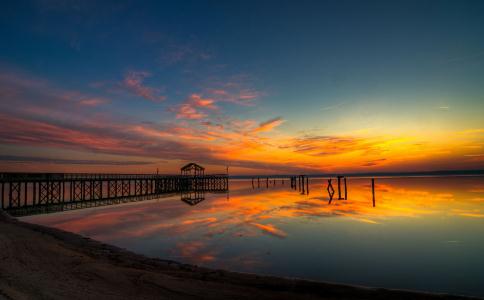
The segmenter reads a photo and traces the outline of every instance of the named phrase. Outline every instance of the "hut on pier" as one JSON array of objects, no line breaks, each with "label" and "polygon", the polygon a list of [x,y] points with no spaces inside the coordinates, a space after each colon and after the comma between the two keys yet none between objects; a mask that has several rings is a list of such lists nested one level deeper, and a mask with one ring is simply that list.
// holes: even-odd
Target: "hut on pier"
[{"label": "hut on pier", "polygon": [[181,168],[181,175],[185,176],[189,176],[200,177],[204,176],[204,174],[205,168],[195,163],[189,163]]}]

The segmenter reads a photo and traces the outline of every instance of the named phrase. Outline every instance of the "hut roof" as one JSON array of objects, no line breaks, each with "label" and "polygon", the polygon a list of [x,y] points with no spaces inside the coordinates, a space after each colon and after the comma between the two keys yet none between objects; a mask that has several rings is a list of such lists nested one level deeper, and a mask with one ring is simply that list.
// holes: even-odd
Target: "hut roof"
[{"label": "hut roof", "polygon": [[204,170],[205,168],[195,163],[188,163],[188,164],[182,167],[181,169],[182,171],[184,170],[188,170],[194,168],[192,169]]}]

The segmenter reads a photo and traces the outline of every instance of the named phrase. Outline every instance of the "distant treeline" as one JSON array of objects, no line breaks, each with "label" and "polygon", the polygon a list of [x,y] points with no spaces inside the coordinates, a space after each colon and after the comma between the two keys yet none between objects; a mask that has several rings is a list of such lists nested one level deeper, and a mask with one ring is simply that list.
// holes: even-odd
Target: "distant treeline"
[{"label": "distant treeline", "polygon": [[[308,174],[303,174],[313,178],[318,177],[334,177],[343,175],[349,177],[401,177],[424,176],[484,176],[484,170],[442,170],[438,171],[432,171],[410,172],[377,172],[355,173],[330,173]],[[264,178],[268,177],[273,178],[288,178],[298,174],[269,175],[232,175],[228,177],[235,179],[248,179],[260,177],[260,178]]]}]

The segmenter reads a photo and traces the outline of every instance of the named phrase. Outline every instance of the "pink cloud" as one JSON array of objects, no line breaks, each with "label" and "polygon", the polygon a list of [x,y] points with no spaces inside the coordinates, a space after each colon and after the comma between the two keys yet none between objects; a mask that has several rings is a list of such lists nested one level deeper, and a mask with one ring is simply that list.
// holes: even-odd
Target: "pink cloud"
[{"label": "pink cloud", "polygon": [[82,146],[86,149],[106,150],[110,150],[118,148],[118,151],[126,151],[133,154],[137,152],[134,148],[123,145],[123,141],[114,137],[109,137],[105,135],[85,132],[78,130],[70,129],[40,121],[27,120],[0,115],[0,122],[5,125],[0,130],[0,141],[8,143],[25,144],[41,144],[45,146],[60,146],[73,145]]},{"label": "pink cloud", "polygon": [[254,101],[264,95],[262,92],[256,90],[251,86],[250,81],[252,81],[248,76],[244,75],[236,75],[231,77],[228,81],[217,81],[209,83],[210,87],[206,89],[207,93],[213,97],[217,101],[234,103],[239,105],[248,106],[254,105]]},{"label": "pink cloud", "polygon": [[253,131],[257,133],[261,132],[265,132],[270,131],[285,122],[281,117],[277,117],[264,122],[260,123],[258,127],[256,127]]},{"label": "pink cloud", "polygon": [[84,98],[86,99],[81,99],[79,102],[79,104],[86,106],[98,106],[104,104],[108,102],[106,99],[100,98]]},{"label": "pink cloud", "polygon": [[201,119],[206,117],[207,115],[204,113],[199,111],[190,104],[189,103],[185,103],[185,104],[180,105],[178,110],[177,113],[176,118],[181,119]]},{"label": "pink cloud", "polygon": [[129,72],[125,77],[122,84],[129,91],[134,94],[138,96],[154,102],[160,102],[166,99],[166,97],[158,95],[160,91],[157,89],[145,86],[143,82],[145,78],[150,77],[150,73],[146,72]]},{"label": "pink cloud", "polygon": [[192,94],[186,99],[185,103],[184,103],[169,110],[177,112],[176,117],[178,119],[188,119],[193,120],[206,118],[208,115],[200,109],[218,110],[218,108],[215,104],[214,99],[208,98],[204,98],[198,94]]},{"label": "pink cloud", "polygon": [[[36,147],[50,147],[58,149],[71,149],[96,153],[169,159],[194,160],[206,163],[217,164],[222,160],[226,162],[225,151],[227,146],[238,147],[258,124],[254,120],[239,121],[237,125],[229,123],[232,119],[223,115],[217,106],[218,102],[215,98],[196,93],[187,96],[184,103],[173,110],[179,120],[162,123],[148,123],[141,120],[120,120],[117,115],[111,115],[105,111],[96,111],[96,106],[110,101],[101,97],[56,87],[49,82],[31,79],[13,72],[6,74],[0,73],[0,90],[18,105],[13,106],[6,102],[0,103],[1,110],[0,121],[3,125],[0,129],[0,143]],[[238,161],[234,156],[233,165],[258,165],[258,162]],[[140,73],[127,78],[135,80],[128,83],[135,87],[136,76],[143,78],[149,74]],[[255,136],[250,138],[252,143],[256,143]],[[184,120],[200,120],[194,123]],[[72,109],[73,105],[77,105],[76,110]],[[209,119],[216,112],[217,116]],[[215,143],[222,140],[223,144]]]},{"label": "pink cloud", "polygon": [[214,104],[215,101],[213,99],[209,98],[202,98],[202,96],[198,94],[192,94],[191,96],[190,94],[189,100],[188,102],[195,106],[207,108],[212,109],[217,109],[217,108]]},{"label": "pink cloud", "polygon": [[224,102],[228,102],[246,106],[254,105],[253,101],[260,97],[261,93],[254,90],[246,89],[241,89],[234,87],[227,89],[209,89],[208,92],[210,94],[218,101]]}]

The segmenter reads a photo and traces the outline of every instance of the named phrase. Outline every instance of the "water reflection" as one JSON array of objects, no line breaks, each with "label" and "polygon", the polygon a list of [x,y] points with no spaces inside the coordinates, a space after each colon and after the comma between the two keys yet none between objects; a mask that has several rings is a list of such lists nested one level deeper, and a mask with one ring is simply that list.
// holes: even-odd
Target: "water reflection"
[{"label": "water reflection", "polygon": [[201,190],[194,189],[196,190],[181,191],[181,200],[190,205],[195,205],[199,203],[204,200],[205,200],[205,190]]},{"label": "water reflection", "polygon": [[484,259],[481,254],[484,250],[484,179],[479,177],[443,178],[375,178],[374,187],[378,205],[373,204],[372,183],[370,178],[348,180],[348,196],[346,201],[328,196],[328,179],[310,179],[304,190],[312,190],[310,194],[291,189],[292,185],[259,183],[265,188],[257,188],[258,181],[231,180],[230,185],[230,200],[223,194],[189,194],[175,195],[162,199],[46,215],[27,217],[28,221],[56,227],[85,235],[148,255],[218,268],[225,268],[239,271],[271,274],[376,286],[484,295]]}]

